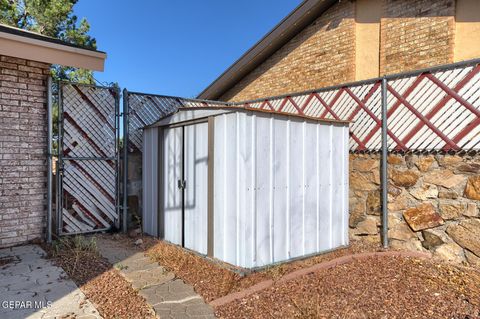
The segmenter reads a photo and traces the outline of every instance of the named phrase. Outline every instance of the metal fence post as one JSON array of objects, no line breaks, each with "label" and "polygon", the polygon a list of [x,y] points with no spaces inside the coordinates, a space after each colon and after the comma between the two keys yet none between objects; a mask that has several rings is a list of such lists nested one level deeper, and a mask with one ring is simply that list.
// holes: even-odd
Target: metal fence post
[{"label": "metal fence post", "polygon": [[122,229],[123,233],[127,233],[128,224],[127,220],[128,212],[128,151],[128,127],[129,123],[128,118],[129,113],[128,98],[128,92],[126,88],[123,91],[123,151],[123,158],[124,156],[123,163],[123,222]]},{"label": "metal fence post", "polygon": [[63,164],[62,153],[63,142],[62,141],[63,127],[62,123],[63,119],[63,101],[62,82],[58,81],[58,118],[57,147],[57,154],[56,177],[57,181],[56,190],[56,219],[57,235],[60,236],[63,228],[62,221],[62,176],[61,178]]},{"label": "metal fence post", "polygon": [[53,129],[52,120],[52,79],[50,75],[47,80],[47,228],[46,233],[47,237],[46,239],[47,243],[51,243],[52,239],[52,127]]},{"label": "metal fence post", "polygon": [[387,132],[388,127],[387,118],[387,80],[384,76],[381,83],[382,111],[382,117],[381,138],[382,142],[381,165],[381,192],[382,214],[382,239],[384,248],[388,248],[388,204],[387,200],[388,192],[388,182],[387,159],[388,155]]},{"label": "metal fence post", "polygon": [[117,218],[115,222],[115,227],[120,230],[120,185],[120,149],[119,145],[120,141],[120,97],[121,91],[119,87],[115,87],[115,160],[115,164],[116,170],[115,168],[116,188],[116,203],[115,201]]}]

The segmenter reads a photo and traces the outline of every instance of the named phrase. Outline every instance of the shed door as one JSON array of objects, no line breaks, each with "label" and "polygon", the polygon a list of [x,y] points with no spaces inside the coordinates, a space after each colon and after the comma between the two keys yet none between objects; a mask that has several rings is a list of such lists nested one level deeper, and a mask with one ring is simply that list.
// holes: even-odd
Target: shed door
[{"label": "shed door", "polygon": [[164,133],[163,154],[163,174],[164,178],[163,185],[163,217],[164,221],[163,226],[164,239],[175,244],[182,245],[182,222],[183,200],[183,194],[182,189],[178,187],[178,181],[183,179],[183,127],[175,128],[165,129]]},{"label": "shed door", "polygon": [[163,155],[164,175],[164,239],[171,242],[207,255],[207,226],[208,172],[208,122],[181,127],[164,129],[164,150]]},{"label": "shed door", "polygon": [[184,139],[185,161],[185,180],[186,184],[184,201],[185,215],[185,239],[184,243],[185,247],[196,251],[202,254],[207,254],[207,222],[208,216],[207,212],[208,186],[208,123],[201,123],[184,127],[185,141]]}]

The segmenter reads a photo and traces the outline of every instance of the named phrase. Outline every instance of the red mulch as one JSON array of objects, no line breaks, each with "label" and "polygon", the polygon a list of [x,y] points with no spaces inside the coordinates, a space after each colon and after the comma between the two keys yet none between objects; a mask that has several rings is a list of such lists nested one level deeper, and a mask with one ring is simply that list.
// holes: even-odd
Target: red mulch
[{"label": "red mulch", "polygon": [[[407,257],[387,257],[383,256],[359,260],[330,269],[320,271],[282,283],[276,282],[273,287],[217,308],[216,315],[225,318],[445,318],[480,319],[480,273],[478,269],[455,266],[433,260],[425,260]],[[149,255],[186,282],[192,285],[208,302],[233,292],[239,291],[265,280],[271,279],[276,280],[290,272],[346,255],[370,251],[382,251],[381,247],[376,243],[354,242],[347,248],[305,259],[268,268],[261,271],[242,276],[229,270],[228,266],[218,261],[212,261],[174,245],[144,235],[142,245],[138,248],[146,251]],[[136,239],[122,236],[115,238],[131,246]]]},{"label": "red mulch", "polygon": [[[339,257],[355,253],[369,251],[376,251],[382,249],[376,244],[370,244],[358,241],[352,243],[350,247],[309,258],[266,268],[265,270],[251,273],[245,276],[239,274],[231,271],[232,267],[219,261],[213,261],[181,248],[175,245],[149,237],[143,237],[144,247],[147,251],[147,254],[187,283],[193,286],[197,292],[204,297],[207,302],[211,301],[231,293],[242,290],[263,281],[270,279],[276,280],[286,274],[296,270]],[[136,239],[130,239],[124,236],[124,240],[133,242]]]},{"label": "red mulch", "polygon": [[216,309],[216,315],[223,318],[436,318],[480,318],[480,271],[470,268],[457,267],[446,264],[438,264],[431,260],[422,260],[404,257],[372,257],[308,275],[283,283],[223,306]]},{"label": "red mulch", "polygon": [[122,277],[117,270],[113,269],[111,264],[105,259],[94,249],[81,249],[71,246],[61,249],[57,252],[50,246],[44,245],[44,249],[48,252],[49,258],[52,258],[55,264],[63,268],[68,275],[80,288],[89,300],[93,303],[100,314],[104,319],[125,318],[137,318],[141,319],[146,318],[155,318],[153,311],[143,298],[132,288],[131,284]]}]

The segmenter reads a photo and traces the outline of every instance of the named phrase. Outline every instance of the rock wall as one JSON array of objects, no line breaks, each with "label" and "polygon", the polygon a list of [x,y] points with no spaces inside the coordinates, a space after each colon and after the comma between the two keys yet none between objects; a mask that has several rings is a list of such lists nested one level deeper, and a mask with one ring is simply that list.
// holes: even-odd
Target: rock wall
[{"label": "rock wall", "polygon": [[[389,231],[388,236],[392,247],[418,251],[429,250],[435,255],[454,262],[480,265],[480,217],[479,213],[480,197],[480,155],[390,155],[388,159],[388,204],[389,216],[388,221]],[[350,154],[350,236],[353,240],[357,239],[373,241],[380,241],[381,220],[380,179],[380,154]]]}]

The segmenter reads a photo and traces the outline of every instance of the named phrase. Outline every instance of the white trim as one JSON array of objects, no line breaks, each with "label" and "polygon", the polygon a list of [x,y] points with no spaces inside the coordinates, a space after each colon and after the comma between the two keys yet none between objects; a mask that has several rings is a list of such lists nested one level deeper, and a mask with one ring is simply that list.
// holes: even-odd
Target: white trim
[{"label": "white trim", "polygon": [[10,56],[46,63],[85,68],[90,70],[103,71],[106,57],[106,53],[79,48],[21,36],[12,34],[5,32],[0,32],[0,54]]}]

